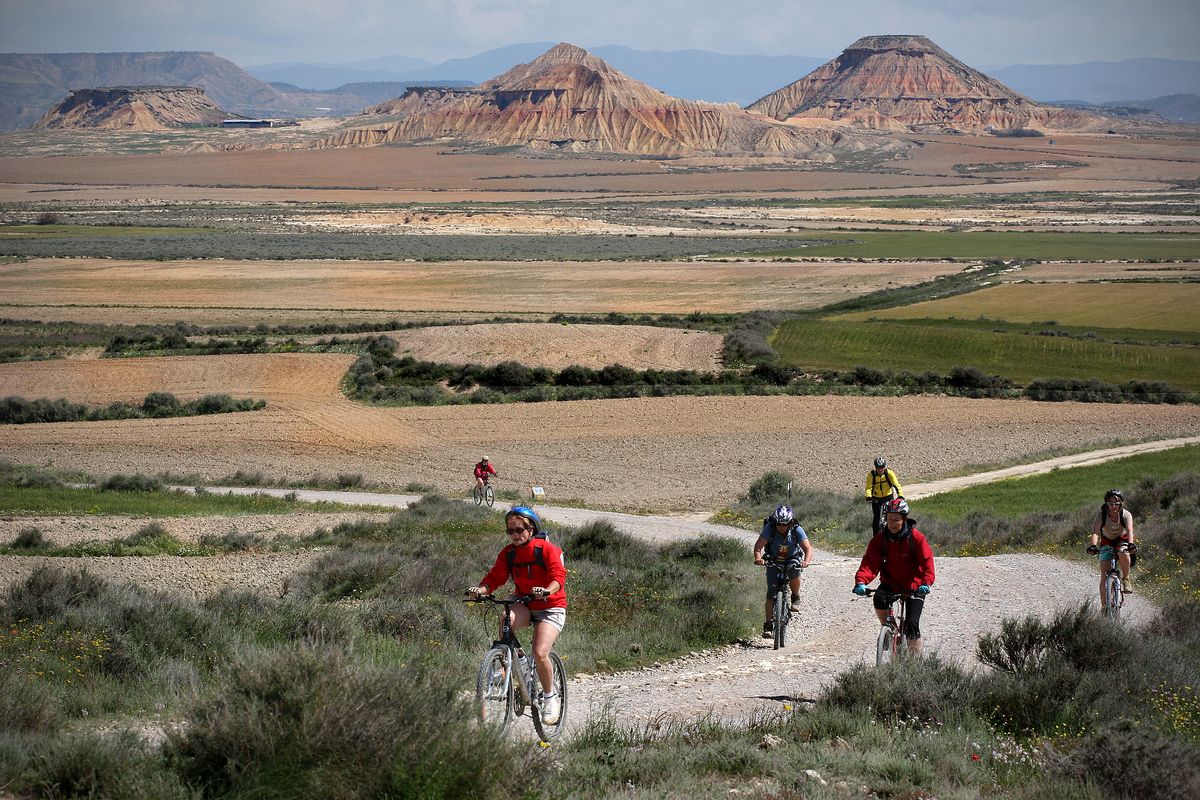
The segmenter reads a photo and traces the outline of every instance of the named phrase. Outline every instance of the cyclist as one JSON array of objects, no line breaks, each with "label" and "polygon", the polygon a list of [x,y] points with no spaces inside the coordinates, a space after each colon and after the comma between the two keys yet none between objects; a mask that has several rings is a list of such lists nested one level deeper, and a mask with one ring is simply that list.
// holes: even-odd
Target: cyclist
[{"label": "cyclist", "polygon": [[874,607],[881,624],[886,623],[889,605],[886,594],[913,593],[906,601],[906,616],[905,631],[910,651],[917,652],[921,649],[920,619],[925,599],[935,580],[933,553],[925,536],[915,526],[915,520],[909,518],[909,506],[903,498],[893,498],[884,504],[885,520],[884,530],[870,540],[855,577],[854,593],[861,596],[866,594],[868,584],[878,575],[880,579],[879,589],[874,595]]},{"label": "cyclist", "polygon": [[1104,585],[1109,562],[1116,552],[1122,576],[1122,587],[1124,592],[1132,594],[1133,588],[1132,580],[1130,576],[1131,556],[1127,546],[1135,546],[1133,515],[1124,508],[1124,495],[1119,489],[1110,489],[1104,496],[1104,501],[1097,517],[1092,524],[1091,543],[1088,549],[1089,553],[1098,554],[1100,570],[1100,592],[1102,608],[1106,606],[1105,599]]},{"label": "cyclist", "polygon": [[902,488],[893,470],[887,467],[886,459],[881,456],[874,459],[873,469],[868,472],[866,481],[865,496],[872,504],[873,515],[872,530],[873,534],[878,534],[882,528],[882,507],[886,502],[894,497],[904,498]]},{"label": "cyclist", "polygon": [[565,623],[567,602],[565,588],[566,572],[562,550],[544,536],[540,518],[531,508],[516,505],[506,513],[505,524],[510,543],[501,550],[492,568],[478,585],[467,590],[470,595],[489,595],[502,587],[511,579],[518,594],[534,596],[529,603],[512,605],[510,625],[515,629],[533,625],[533,651],[536,668],[543,690],[542,721],[551,725],[559,723],[560,701],[553,684],[553,674],[549,654]]},{"label": "cyclist", "polygon": [[774,589],[781,570],[785,570],[790,581],[791,611],[799,612],[800,569],[806,568],[812,560],[813,548],[804,530],[796,519],[792,508],[786,505],[779,505],[763,522],[762,530],[754,546],[754,560],[757,565],[769,564],[766,574],[766,586],[765,621],[762,634],[764,638],[773,638],[773,613]]},{"label": "cyclist", "polygon": [[484,455],[474,468],[475,485],[478,490],[482,491],[485,486],[490,480],[490,476],[494,476],[498,477],[498,473],[490,462],[488,456]]}]

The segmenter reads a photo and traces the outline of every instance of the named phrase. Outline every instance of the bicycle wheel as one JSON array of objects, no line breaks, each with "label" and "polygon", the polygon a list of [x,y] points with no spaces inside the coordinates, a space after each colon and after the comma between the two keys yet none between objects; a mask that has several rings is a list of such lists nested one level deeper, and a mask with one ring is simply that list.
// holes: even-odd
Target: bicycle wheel
[{"label": "bicycle wheel", "polygon": [[475,505],[480,505],[484,498],[483,490],[478,486],[476,486],[473,491],[473,497]]},{"label": "bicycle wheel", "polygon": [[489,484],[484,487],[484,500],[488,507],[492,507],[495,499],[493,487]]},{"label": "bicycle wheel", "polygon": [[1121,607],[1123,600],[1120,578],[1114,574],[1110,574],[1107,578],[1105,586],[1106,603],[1105,616],[1115,621],[1119,621],[1120,617]]},{"label": "bicycle wheel", "polygon": [[881,667],[892,661],[895,650],[895,633],[891,627],[887,625],[882,625],[877,639],[876,660],[877,667]]},{"label": "bicycle wheel", "polygon": [[511,719],[513,710],[511,673],[508,648],[496,647],[489,651],[482,660],[477,679],[476,698],[480,719],[484,724],[501,732],[506,728]]},{"label": "bicycle wheel", "polygon": [[561,659],[556,652],[551,651],[549,657],[551,664],[553,679],[553,686],[560,700],[560,713],[556,723],[548,723],[541,720],[540,703],[538,708],[532,710],[532,716],[535,728],[539,736],[545,742],[558,736],[564,728],[568,706],[568,692],[566,671]]},{"label": "bicycle wheel", "polygon": [[773,649],[780,649],[786,645],[786,628],[788,621],[788,605],[787,596],[784,591],[776,591],[773,612]]}]

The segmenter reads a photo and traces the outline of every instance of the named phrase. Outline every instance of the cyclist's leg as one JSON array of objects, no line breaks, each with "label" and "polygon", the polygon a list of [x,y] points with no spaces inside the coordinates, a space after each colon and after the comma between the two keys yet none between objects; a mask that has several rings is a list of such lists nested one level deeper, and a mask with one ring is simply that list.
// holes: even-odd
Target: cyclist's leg
[{"label": "cyclist's leg", "polygon": [[1106,545],[1101,547],[1098,557],[1099,575],[1099,589],[1100,603],[1102,609],[1107,607],[1106,588],[1106,582],[1108,569],[1112,554],[1111,548]]},{"label": "cyclist's leg", "polygon": [[920,626],[920,620],[924,605],[924,599],[919,597],[910,597],[905,602],[905,634],[907,638],[909,652],[915,653],[920,652],[922,645]]},{"label": "cyclist's leg", "polygon": [[889,592],[881,586],[873,596],[873,605],[877,616],[881,625],[886,625],[891,604],[887,602]]},{"label": "cyclist's leg", "polygon": [[529,609],[523,604],[516,604],[511,607],[510,618],[510,627],[514,630],[530,626],[531,621],[531,617]]},{"label": "cyclist's leg", "polygon": [[764,608],[764,617],[765,623],[773,623],[773,615],[775,588],[779,576],[777,567],[772,564],[767,567],[766,574],[766,590]]},{"label": "cyclist's leg", "polygon": [[553,672],[549,654],[565,622],[565,609],[557,610],[546,609],[554,613],[545,614],[542,620],[534,623],[533,648],[535,663],[539,678],[544,692],[549,692],[553,690]]},{"label": "cyclist's leg", "polygon": [[798,611],[799,593],[801,582],[801,571],[798,566],[794,567],[789,566],[789,573],[790,603],[793,611]]},{"label": "cyclist's leg", "polygon": [[1121,549],[1119,555],[1119,564],[1123,579],[1128,579],[1131,565],[1131,557],[1127,549]]}]

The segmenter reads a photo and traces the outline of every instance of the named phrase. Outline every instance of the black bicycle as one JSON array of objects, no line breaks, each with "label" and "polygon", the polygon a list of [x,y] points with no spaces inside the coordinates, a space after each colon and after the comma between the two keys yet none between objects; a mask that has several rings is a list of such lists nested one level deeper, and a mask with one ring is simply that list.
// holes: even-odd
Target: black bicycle
[{"label": "black bicycle", "polygon": [[786,564],[779,565],[767,560],[766,566],[768,570],[773,566],[777,566],[777,576],[775,584],[772,588],[773,620],[773,649],[779,649],[786,646],[786,630],[792,616],[790,598],[790,581]]},{"label": "black bicycle", "polygon": [[553,676],[553,684],[560,700],[560,712],[557,722],[550,724],[541,719],[542,688],[535,666],[532,650],[526,653],[510,625],[508,612],[513,605],[527,603],[535,598],[530,595],[503,599],[487,596],[469,599],[464,602],[491,604],[502,608],[500,637],[482,659],[478,674],[476,688],[476,702],[481,721],[501,733],[506,729],[514,715],[521,716],[528,707],[535,730],[543,741],[553,739],[562,731],[567,711],[567,681],[565,668],[559,655],[552,650],[549,655]]},{"label": "black bicycle", "polygon": [[[877,638],[876,655],[876,666],[881,667],[903,656],[907,651],[906,614],[907,600],[914,595],[910,592],[883,592],[889,607],[888,613]],[[883,589],[868,589],[865,596],[870,597]]]},{"label": "black bicycle", "polygon": [[1119,621],[1125,597],[1125,593],[1119,565],[1119,554],[1128,551],[1131,555],[1136,552],[1136,545],[1128,542],[1122,542],[1115,548],[1109,545],[1104,545],[1099,547],[1091,546],[1086,550],[1091,554],[1107,555],[1107,567],[1103,589],[1103,605],[1102,612],[1104,616],[1115,621]]}]

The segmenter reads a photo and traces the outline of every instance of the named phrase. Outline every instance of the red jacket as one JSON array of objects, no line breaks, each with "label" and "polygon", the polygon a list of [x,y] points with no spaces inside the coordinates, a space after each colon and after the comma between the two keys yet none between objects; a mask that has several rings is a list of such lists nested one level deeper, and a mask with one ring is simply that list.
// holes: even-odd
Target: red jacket
[{"label": "red jacket", "polygon": [[[534,600],[527,604],[532,611],[567,606],[565,588],[566,572],[562,550],[548,540],[534,537],[519,547],[511,544],[502,549],[492,568],[480,583],[494,593],[506,584],[511,576],[518,595],[528,594],[534,586],[547,586],[553,581],[557,581],[562,589],[542,600]],[[514,550],[513,567],[510,572],[508,553]],[[541,564],[537,563],[537,548],[541,549]]]},{"label": "red jacket", "polygon": [[856,583],[869,584],[878,574],[883,585],[894,591],[912,591],[923,585],[933,586],[935,578],[933,553],[925,536],[910,521],[909,526],[912,535],[896,541],[888,539],[885,533],[876,534],[869,543],[855,577]]},{"label": "red jacket", "polygon": [[474,466],[474,475],[477,479],[482,478],[489,474],[494,475],[498,474],[490,462],[486,463],[480,462]]}]

